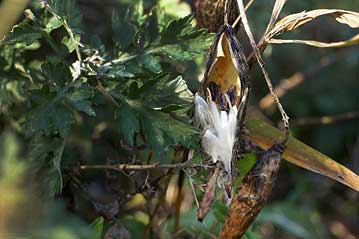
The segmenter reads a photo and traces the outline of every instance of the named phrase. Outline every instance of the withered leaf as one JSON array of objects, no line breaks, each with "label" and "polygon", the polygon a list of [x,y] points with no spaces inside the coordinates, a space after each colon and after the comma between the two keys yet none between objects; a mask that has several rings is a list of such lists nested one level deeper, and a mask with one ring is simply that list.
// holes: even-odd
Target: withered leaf
[{"label": "withered leaf", "polygon": [[219,168],[216,168],[208,182],[205,191],[205,193],[199,207],[198,212],[198,219],[199,221],[203,221],[203,220],[210,210],[213,203],[215,199],[215,196],[216,182],[219,175]]}]

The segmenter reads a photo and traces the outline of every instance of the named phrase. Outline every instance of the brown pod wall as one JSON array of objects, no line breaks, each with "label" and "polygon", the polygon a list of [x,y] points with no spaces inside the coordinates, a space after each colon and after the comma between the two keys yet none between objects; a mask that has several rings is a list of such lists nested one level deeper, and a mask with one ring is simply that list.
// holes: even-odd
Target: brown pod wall
[{"label": "brown pod wall", "polygon": [[[207,28],[211,32],[217,32],[220,27],[224,24],[224,12],[225,0],[197,0],[196,19],[198,28]],[[236,6],[236,0],[229,0],[228,19],[229,24],[233,23],[239,14],[239,12]]]}]

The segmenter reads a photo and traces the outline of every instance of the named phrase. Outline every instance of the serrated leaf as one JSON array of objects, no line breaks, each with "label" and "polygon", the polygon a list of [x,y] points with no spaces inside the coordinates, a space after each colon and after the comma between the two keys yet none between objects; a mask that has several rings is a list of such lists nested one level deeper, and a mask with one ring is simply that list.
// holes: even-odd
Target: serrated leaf
[{"label": "serrated leaf", "polygon": [[38,136],[33,139],[31,146],[31,150],[30,154],[31,160],[31,170],[36,176],[43,185],[49,196],[53,196],[58,193],[62,191],[62,182],[61,163],[62,155],[65,145],[65,140],[61,138],[51,137]]},{"label": "serrated leaf", "polygon": [[32,92],[31,100],[34,108],[28,115],[27,125],[29,125],[30,129],[33,134],[40,131],[45,133],[46,136],[51,134],[58,133],[62,136],[60,137],[66,138],[71,126],[75,121],[71,111],[64,105],[61,102],[66,95],[64,90],[67,88],[60,90],[57,94],[51,93],[45,86],[41,90],[37,90]]},{"label": "serrated leaf", "polygon": [[116,110],[116,118],[117,124],[120,130],[120,132],[128,144],[132,146],[134,145],[134,141],[136,133],[140,132],[140,124],[136,116],[135,112],[133,112],[129,106],[124,104],[117,112]]},{"label": "serrated leaf", "polygon": [[193,96],[191,92],[189,91],[186,83],[181,76],[180,76],[170,81],[170,75],[162,74],[157,77],[148,81],[139,89],[137,93],[146,104],[147,107],[151,107],[153,109],[160,110],[170,105],[184,106],[188,106],[191,104]]},{"label": "serrated leaf", "polygon": [[160,57],[152,55],[145,55],[142,60],[143,66],[147,69],[155,73],[159,74],[162,70],[162,68],[160,62]]},{"label": "serrated leaf", "polygon": [[72,37],[71,36],[67,36],[63,37],[61,42],[62,50],[63,48],[66,52],[70,53],[74,51],[78,45],[80,40],[80,35],[77,35],[77,34]]},{"label": "serrated leaf", "polygon": [[48,81],[53,82],[59,87],[61,87],[65,85],[65,83],[71,81],[72,77],[70,69],[65,63],[55,60],[49,60],[44,63],[41,66],[42,71]]},{"label": "serrated leaf", "polygon": [[193,19],[193,15],[188,15],[188,16],[171,21],[161,34],[161,38],[160,43],[164,45],[169,44],[173,44],[177,43],[180,38],[182,34],[186,29],[187,28],[192,28],[191,23]]},{"label": "serrated leaf", "polygon": [[46,0],[47,4],[51,12],[58,16],[62,22],[67,24],[73,31],[77,33],[81,33],[80,27],[81,25],[81,21],[82,17],[80,12],[76,5],[76,2],[73,0]]},{"label": "serrated leaf", "polygon": [[70,102],[70,104],[78,110],[84,112],[90,116],[96,116],[96,114],[93,108],[92,107],[92,103],[90,99],[93,97],[93,90],[89,87],[85,85],[82,86],[78,88],[75,88],[70,92],[66,95],[66,99]]},{"label": "serrated leaf", "polygon": [[59,104],[55,106],[48,106],[46,105],[42,106],[31,113],[30,122],[31,128],[33,133],[40,131],[43,131],[47,136],[54,133],[59,132],[62,137],[66,138],[69,132],[70,128],[74,121],[72,113],[64,106]]},{"label": "serrated leaf", "polygon": [[80,43],[80,34],[82,33],[81,28],[81,19],[82,17],[80,12],[76,5],[75,0],[48,0],[46,5],[48,10],[57,17],[59,21],[61,21],[69,36],[63,38],[61,42],[62,46],[66,48],[68,53],[73,52]]},{"label": "serrated leaf", "polygon": [[[174,60],[178,61],[182,61],[189,60],[193,59],[199,55],[209,48],[212,43],[213,39],[213,35],[208,33],[204,30],[194,30],[194,28],[190,26],[189,28],[182,31],[182,33],[178,33],[177,36],[172,36],[173,40],[167,40],[163,43],[166,43],[157,48],[154,52],[158,52],[165,55]],[[168,37],[164,38],[167,39]]]},{"label": "serrated leaf", "polygon": [[159,149],[165,146],[173,146],[181,144],[189,148],[195,148],[197,145],[197,141],[198,133],[196,129],[185,123],[171,118],[168,114],[153,110],[141,110],[141,125],[146,135],[147,143],[149,147],[155,149]]},{"label": "serrated leaf", "polygon": [[125,49],[131,45],[135,36],[136,31],[136,27],[132,22],[131,15],[131,11],[130,9],[127,13],[122,16],[119,14],[115,13],[112,18],[112,28],[114,35],[113,34],[113,39],[114,43],[120,47],[120,49]]}]

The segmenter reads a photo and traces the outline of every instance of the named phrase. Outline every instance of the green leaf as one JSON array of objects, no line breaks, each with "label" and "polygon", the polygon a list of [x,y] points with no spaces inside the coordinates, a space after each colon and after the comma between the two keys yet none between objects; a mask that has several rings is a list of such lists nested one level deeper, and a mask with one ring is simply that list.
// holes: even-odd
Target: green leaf
[{"label": "green leaf", "polygon": [[62,21],[60,20],[58,16],[51,16],[47,21],[45,25],[45,30],[47,33],[51,33],[53,30],[57,29],[63,25]]},{"label": "green leaf", "polygon": [[76,35],[78,34],[72,36],[67,36],[63,37],[61,42],[61,46],[66,52],[70,53],[74,51],[78,45],[80,41],[80,35]]},{"label": "green leaf", "polygon": [[28,124],[32,133],[35,133],[41,131],[48,135],[58,133],[64,138],[66,138],[70,129],[70,128],[74,121],[73,115],[66,106],[61,103],[61,102],[66,95],[68,88],[69,87],[65,87],[56,94],[49,91],[48,87],[44,87],[40,90],[36,90],[32,92],[31,100],[34,108],[28,115]]},{"label": "green leaf", "polygon": [[136,27],[132,22],[132,11],[128,10],[126,14],[121,14],[115,13],[112,17],[112,21],[113,39],[114,43],[119,46],[119,48],[123,50],[129,47],[132,43],[134,39],[136,31]]},{"label": "green leaf", "polygon": [[193,59],[202,53],[209,48],[212,43],[213,39],[213,35],[208,33],[205,29],[196,30],[191,24],[194,17],[190,15],[183,18],[178,19],[171,22],[169,24],[161,33],[159,45],[154,51],[155,52],[163,54],[174,60],[178,61],[182,61],[189,60]]},{"label": "green leaf", "polygon": [[120,132],[128,144],[132,146],[134,145],[134,141],[136,133],[140,132],[140,124],[135,114],[128,105],[124,104],[117,112],[116,110],[116,115],[115,115]]},{"label": "green leaf", "polygon": [[[65,47],[67,51],[69,53],[75,50],[80,43],[80,34],[82,33],[81,28],[81,19],[82,17],[80,12],[76,5],[75,0],[47,0],[47,9],[60,21],[61,21],[68,34],[68,36],[63,37],[61,42],[64,49]],[[58,26],[59,22],[56,22],[52,25]]]},{"label": "green leaf", "polygon": [[55,137],[47,137],[38,135],[38,136],[34,138],[31,144],[31,150],[30,154],[31,162],[31,171],[41,183],[44,188],[48,196],[53,196],[58,193],[62,191],[62,182],[61,163],[62,155],[65,145],[65,140],[61,138]]},{"label": "green leaf", "polygon": [[307,211],[303,208],[300,208],[299,205],[288,202],[287,203],[281,202],[283,203],[277,203],[264,208],[261,212],[257,219],[257,222],[271,222],[275,224],[288,232],[296,237],[301,238],[325,238],[324,230],[323,225],[317,212],[313,211]]},{"label": "green leaf", "polygon": [[216,201],[215,201],[212,207],[212,212],[218,221],[219,222],[222,224],[223,224],[225,220],[227,215],[228,215],[228,206],[223,203]]},{"label": "green leaf", "polygon": [[144,83],[142,87],[139,89],[138,93],[140,97],[143,101],[147,107],[157,110],[160,110],[170,105],[185,106],[189,107],[192,102],[193,96],[191,92],[189,91],[186,83],[181,76],[179,76],[172,80],[170,79],[170,75],[162,74]]},{"label": "green leaf", "polygon": [[158,48],[156,51],[163,54],[176,61],[183,61],[195,59],[198,55],[203,54],[203,52],[209,48],[212,43],[213,39],[212,35],[203,30],[197,30],[199,31],[180,37],[174,44],[168,44]]},{"label": "green leaf", "polygon": [[195,148],[197,145],[197,140],[198,134],[196,129],[185,123],[174,119],[168,114],[153,110],[141,110],[141,127],[143,128],[146,135],[147,141],[149,147],[155,149],[160,149],[165,146],[174,146],[180,144],[186,147],[191,148]]},{"label": "green leaf", "polygon": [[66,82],[70,82],[72,78],[71,72],[68,66],[64,63],[57,60],[49,60],[44,63],[41,66],[42,71],[48,81],[53,82],[59,87],[63,87],[64,86]]},{"label": "green leaf", "polygon": [[70,92],[66,95],[66,99],[70,102],[70,104],[78,110],[84,112],[90,116],[96,116],[96,114],[93,108],[92,109],[92,104],[91,100],[94,94],[93,90],[87,85],[82,85],[78,88],[75,88]]},{"label": "green leaf", "polygon": [[243,237],[243,239],[260,239],[262,238],[259,234],[254,231],[252,226],[248,228]]},{"label": "green leaf", "polygon": [[[47,5],[52,13],[56,15],[61,21],[69,27],[71,28],[71,30],[77,33],[81,33],[81,21],[82,17],[80,12],[76,5],[76,2],[73,0],[47,0]],[[55,25],[58,24],[57,22]]]},{"label": "green leaf", "polygon": [[3,41],[1,41],[1,44],[13,45],[17,48],[24,48],[29,46],[33,44],[42,37],[41,32],[32,25],[28,19],[25,19],[23,22],[15,26],[9,34],[5,37]]},{"label": "green leaf", "polygon": [[95,230],[95,232],[91,237],[90,239],[101,239],[102,234],[104,225],[104,219],[103,217],[99,217],[97,218],[92,222],[90,226]]},{"label": "green leaf", "polygon": [[239,171],[241,178],[245,176],[250,170],[254,165],[256,161],[256,155],[253,153],[249,153],[245,155],[243,159],[239,160],[237,163],[237,168]]},{"label": "green leaf", "polygon": [[153,72],[154,73],[159,74],[162,70],[162,68],[160,62],[160,57],[152,55],[144,55],[142,61],[144,67],[149,70]]},{"label": "green leaf", "polygon": [[166,44],[176,44],[180,38],[181,35],[185,29],[193,27],[190,25],[193,19],[193,15],[188,15],[188,16],[174,20],[171,22],[169,24],[166,28],[161,34],[161,38],[160,42],[165,45]]}]

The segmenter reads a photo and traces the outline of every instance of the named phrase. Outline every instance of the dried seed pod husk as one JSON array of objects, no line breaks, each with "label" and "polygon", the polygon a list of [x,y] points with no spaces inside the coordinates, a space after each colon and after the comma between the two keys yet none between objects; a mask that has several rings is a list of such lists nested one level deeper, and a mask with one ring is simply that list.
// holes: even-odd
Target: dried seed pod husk
[{"label": "dried seed pod husk", "polygon": [[[224,18],[225,6],[226,0],[199,0],[196,13],[197,26],[201,28],[207,28],[211,32],[217,32],[220,27],[224,24]],[[229,1],[228,21],[231,25],[235,20],[239,13],[236,6],[236,0],[227,0]]]},{"label": "dried seed pod husk", "polygon": [[[241,46],[235,35],[234,30],[230,25],[223,25],[219,30],[211,47],[208,57],[206,68],[202,82],[202,87],[198,92],[205,98],[210,97],[214,101],[219,105],[222,102],[219,102],[221,97],[217,97],[226,94],[232,97],[232,94],[234,93],[234,104],[239,106],[241,99],[244,96],[245,90],[250,87],[248,83],[249,79],[248,74],[249,68]],[[212,95],[209,97],[207,87],[209,89]]]},{"label": "dried seed pod husk", "polygon": [[[231,200],[232,183],[236,177],[237,173],[235,167],[235,163],[232,159],[237,159],[240,145],[240,139],[241,129],[244,122],[244,115],[248,98],[249,91],[248,76],[248,66],[246,58],[238,41],[235,36],[233,28],[229,25],[225,23],[219,30],[211,47],[208,57],[206,68],[202,82],[202,86],[199,90],[200,97],[196,96],[195,100],[196,110],[195,119],[199,120],[203,130],[203,136],[201,144],[203,152],[209,156],[218,167],[219,173],[215,180],[222,186],[228,199]],[[213,180],[215,173],[208,182],[211,187],[207,188],[199,209],[198,219],[202,220],[208,212],[215,198],[215,184]],[[206,103],[203,99],[208,99]],[[235,155],[231,154],[235,151]]]}]

